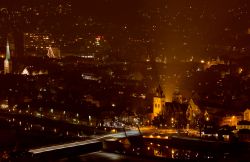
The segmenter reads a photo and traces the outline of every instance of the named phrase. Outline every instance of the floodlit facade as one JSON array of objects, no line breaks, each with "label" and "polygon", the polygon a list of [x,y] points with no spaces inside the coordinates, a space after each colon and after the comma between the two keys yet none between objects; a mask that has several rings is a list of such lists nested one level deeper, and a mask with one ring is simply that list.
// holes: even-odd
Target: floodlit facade
[{"label": "floodlit facade", "polygon": [[238,122],[242,120],[242,116],[238,116],[232,115],[234,116],[227,116],[222,118],[220,125],[222,126],[226,125],[233,126],[237,126]]},{"label": "floodlit facade", "polygon": [[152,118],[153,118],[159,115],[162,111],[165,106],[165,101],[166,103],[165,96],[166,95],[164,95],[162,90],[160,86],[159,86],[156,91],[156,94],[153,98],[153,113]]},{"label": "floodlit facade", "polygon": [[50,58],[59,58],[60,57],[60,53],[61,53],[59,48],[52,48],[51,46],[49,47],[48,48],[47,56]]},{"label": "floodlit facade", "polygon": [[244,120],[246,121],[250,121],[250,109],[246,109],[244,112]]}]

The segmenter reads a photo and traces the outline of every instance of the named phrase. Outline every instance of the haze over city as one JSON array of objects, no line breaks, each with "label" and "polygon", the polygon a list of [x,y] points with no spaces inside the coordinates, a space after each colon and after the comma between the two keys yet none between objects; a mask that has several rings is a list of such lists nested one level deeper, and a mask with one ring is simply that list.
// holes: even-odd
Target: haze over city
[{"label": "haze over city", "polygon": [[0,161],[59,161],[63,160],[74,161],[126,160],[135,161],[141,160],[154,161],[164,160],[233,161],[243,161],[249,158],[250,122],[250,0],[244,0],[117,0],[1,0],[0,7]]}]

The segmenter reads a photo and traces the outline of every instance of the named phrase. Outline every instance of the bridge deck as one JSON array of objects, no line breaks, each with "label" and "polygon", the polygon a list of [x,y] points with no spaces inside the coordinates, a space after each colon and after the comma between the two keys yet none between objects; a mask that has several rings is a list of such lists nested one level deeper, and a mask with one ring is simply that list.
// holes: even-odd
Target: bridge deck
[{"label": "bridge deck", "polygon": [[[103,139],[109,137],[117,138],[121,138],[125,137],[125,133],[124,132],[120,132],[120,133],[109,134],[101,136],[95,136],[94,139],[87,140],[78,142],[69,143],[65,144],[60,144],[46,147],[36,148],[38,149],[33,149],[29,150],[29,153],[34,154],[32,155],[38,154],[42,154],[42,153],[54,151],[59,150],[67,149],[71,148],[78,147],[91,144],[98,143]],[[132,136],[139,135],[138,131],[132,130],[128,131],[126,133],[127,136]]]},{"label": "bridge deck", "polygon": [[37,154],[51,151],[63,149],[70,148],[78,146],[82,146],[84,145],[96,143],[100,142],[100,141],[93,139],[95,140],[89,140],[78,142],[76,142],[64,144],[51,146],[39,148],[37,149],[32,149],[28,151],[33,154]]}]

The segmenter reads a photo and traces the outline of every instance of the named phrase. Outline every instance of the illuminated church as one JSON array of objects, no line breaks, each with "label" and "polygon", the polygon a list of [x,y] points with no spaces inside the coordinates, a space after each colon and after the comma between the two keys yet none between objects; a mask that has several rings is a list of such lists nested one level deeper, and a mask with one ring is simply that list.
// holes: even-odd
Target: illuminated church
[{"label": "illuminated church", "polygon": [[4,74],[7,74],[12,72],[12,63],[11,59],[10,48],[8,38],[7,39],[6,52],[6,56],[4,62]]},{"label": "illuminated church", "polygon": [[183,102],[181,93],[180,93],[178,87],[173,94],[172,102],[166,102],[165,97],[165,96],[161,87],[160,86],[156,89],[156,93],[153,99],[153,109],[151,117],[151,120],[154,120],[154,118],[160,117],[162,124],[166,125],[169,127],[176,127],[181,128],[192,127],[192,128],[197,125],[197,119],[198,121],[200,114],[201,116],[201,111],[192,98],[187,102]]},{"label": "illuminated church", "polygon": [[157,116],[161,114],[163,109],[165,106],[165,101],[166,103],[165,96],[161,87],[160,85],[156,90],[156,93],[154,97],[153,98],[153,111],[151,119],[152,117],[152,119]]}]

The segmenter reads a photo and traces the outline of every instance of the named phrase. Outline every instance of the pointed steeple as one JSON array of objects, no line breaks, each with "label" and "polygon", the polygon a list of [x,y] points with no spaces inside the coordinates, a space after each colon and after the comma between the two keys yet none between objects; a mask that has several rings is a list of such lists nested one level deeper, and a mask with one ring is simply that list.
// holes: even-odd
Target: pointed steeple
[{"label": "pointed steeple", "polygon": [[10,60],[10,48],[8,38],[7,38],[6,51],[6,58],[4,59],[9,60]]},{"label": "pointed steeple", "polygon": [[165,96],[161,86],[159,85],[156,89],[156,96],[161,98],[165,98]]},{"label": "pointed steeple", "polygon": [[7,74],[12,72],[12,64],[11,59],[10,48],[8,39],[7,37],[6,52],[6,57],[4,61],[4,74]]}]

